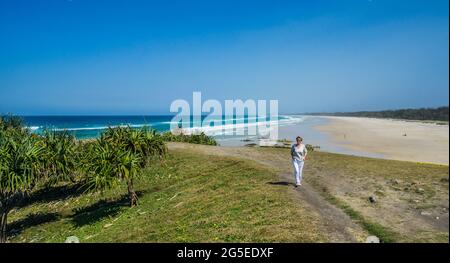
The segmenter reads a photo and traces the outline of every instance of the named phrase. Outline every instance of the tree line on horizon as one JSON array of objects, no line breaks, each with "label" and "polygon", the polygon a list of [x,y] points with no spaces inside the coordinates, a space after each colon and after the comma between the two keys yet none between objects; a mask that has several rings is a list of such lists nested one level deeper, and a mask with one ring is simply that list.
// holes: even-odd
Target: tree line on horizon
[{"label": "tree line on horizon", "polygon": [[444,107],[430,108],[406,109],[391,110],[375,111],[368,111],[346,112],[336,112],[328,113],[330,112],[314,113],[307,113],[307,115],[315,115],[334,116],[357,117],[383,118],[399,119],[410,120],[435,121],[449,121],[449,106],[442,106]]}]

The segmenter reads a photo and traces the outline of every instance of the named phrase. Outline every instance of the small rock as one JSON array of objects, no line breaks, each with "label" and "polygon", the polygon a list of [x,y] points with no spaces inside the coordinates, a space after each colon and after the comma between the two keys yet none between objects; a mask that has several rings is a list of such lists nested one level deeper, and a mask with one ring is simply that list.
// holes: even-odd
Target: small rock
[{"label": "small rock", "polygon": [[377,190],[376,192],[375,190],[375,194],[379,196],[385,196],[385,192],[382,190]]},{"label": "small rock", "polygon": [[70,236],[66,238],[65,243],[79,243],[79,241],[78,237],[74,236]]},{"label": "small rock", "polygon": [[437,220],[439,220],[439,217],[436,217]]},{"label": "small rock", "polygon": [[376,236],[368,236],[366,239],[366,243],[380,243],[380,239]]},{"label": "small rock", "polygon": [[417,188],[416,192],[419,193],[423,193],[426,191],[422,188]]},{"label": "small rock", "polygon": [[396,179],[395,178],[392,182],[392,184],[399,185],[400,184],[400,180]]},{"label": "small rock", "polygon": [[423,216],[431,216],[431,213],[430,212],[422,211],[420,214]]},{"label": "small rock", "polygon": [[376,201],[375,197],[371,196],[370,196],[368,200],[369,200],[370,203],[375,203]]},{"label": "small rock", "polygon": [[107,228],[113,225],[114,224],[108,223],[110,224],[106,224],[102,227]]}]

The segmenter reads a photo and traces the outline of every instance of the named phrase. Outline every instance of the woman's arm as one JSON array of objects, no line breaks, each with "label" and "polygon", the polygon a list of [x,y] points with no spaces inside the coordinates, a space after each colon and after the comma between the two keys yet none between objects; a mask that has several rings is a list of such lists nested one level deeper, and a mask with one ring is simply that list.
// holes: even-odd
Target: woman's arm
[{"label": "woman's arm", "polygon": [[304,155],[303,160],[307,160],[306,159],[308,152],[305,144],[304,149]]},{"label": "woman's arm", "polygon": [[291,158],[294,159],[294,150],[295,152],[294,146],[291,146]]}]

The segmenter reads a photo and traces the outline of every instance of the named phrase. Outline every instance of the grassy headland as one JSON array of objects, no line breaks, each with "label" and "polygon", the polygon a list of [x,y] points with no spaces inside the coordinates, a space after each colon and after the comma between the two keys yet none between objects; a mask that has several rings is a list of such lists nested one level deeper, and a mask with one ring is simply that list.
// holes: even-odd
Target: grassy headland
[{"label": "grassy headland", "polygon": [[277,175],[274,171],[254,162],[230,157],[207,156],[185,150],[171,150],[165,161],[156,161],[144,170],[136,184],[136,190],[139,195],[139,206],[132,208],[128,205],[125,187],[100,193],[87,194],[74,190],[68,192],[65,185],[56,186],[45,191],[37,191],[24,206],[13,210],[10,214],[11,221],[10,242],[64,242],[65,238],[72,235],[79,237],[81,242],[322,242],[327,240],[317,228],[315,218],[284,189],[267,183],[277,180]]}]

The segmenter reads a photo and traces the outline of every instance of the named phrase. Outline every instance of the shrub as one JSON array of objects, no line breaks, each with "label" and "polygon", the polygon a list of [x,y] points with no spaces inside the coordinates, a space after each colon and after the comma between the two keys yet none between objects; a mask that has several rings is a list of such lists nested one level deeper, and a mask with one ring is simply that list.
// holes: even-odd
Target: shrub
[{"label": "shrub", "polygon": [[207,135],[203,132],[199,134],[195,134],[187,135],[182,133],[178,134],[174,134],[170,132],[166,132],[162,134],[162,138],[164,141],[175,142],[183,142],[190,143],[207,145],[211,145],[215,146],[218,145],[216,140],[212,137]]},{"label": "shrub", "polygon": [[6,237],[7,217],[9,212],[17,203],[21,201],[25,194],[29,193],[42,179],[42,166],[44,146],[41,140],[24,132],[20,127],[8,126],[10,128],[0,130],[0,220],[0,242],[6,242]]},{"label": "shrub", "polygon": [[167,149],[160,135],[156,134],[155,130],[148,130],[147,128],[137,129],[133,129],[129,127],[117,127],[115,128],[109,128],[102,134],[100,138],[86,146],[87,154],[83,162],[85,166],[86,176],[86,183],[88,189],[95,190],[114,187],[122,181],[127,183],[129,197],[131,206],[137,205],[137,196],[135,192],[133,182],[139,175],[140,170],[146,165],[148,160],[153,157],[162,157],[166,154]]}]

